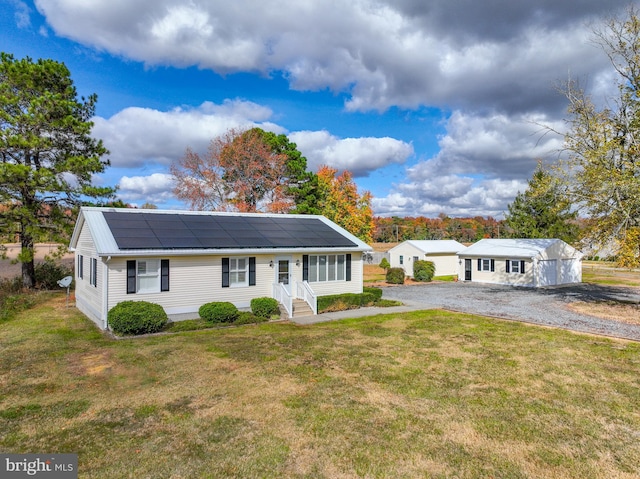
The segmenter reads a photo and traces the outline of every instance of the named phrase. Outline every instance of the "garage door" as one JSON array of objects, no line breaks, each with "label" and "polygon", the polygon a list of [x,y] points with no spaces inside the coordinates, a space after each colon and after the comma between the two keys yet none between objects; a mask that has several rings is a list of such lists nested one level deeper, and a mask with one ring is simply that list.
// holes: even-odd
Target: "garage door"
[{"label": "garage door", "polygon": [[557,260],[543,260],[539,262],[539,280],[538,282],[539,286],[551,286],[557,284]]}]

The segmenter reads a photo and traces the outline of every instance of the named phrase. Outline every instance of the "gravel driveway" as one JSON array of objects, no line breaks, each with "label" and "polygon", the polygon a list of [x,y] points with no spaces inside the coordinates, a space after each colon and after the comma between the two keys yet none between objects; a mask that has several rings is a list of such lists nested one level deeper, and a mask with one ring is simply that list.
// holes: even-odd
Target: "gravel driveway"
[{"label": "gravel driveway", "polygon": [[383,298],[400,300],[417,306],[434,307],[463,312],[522,321],[572,330],[640,341],[640,326],[575,313],[564,307],[567,303],[579,301],[612,300],[640,303],[640,290],[633,288],[611,287],[588,284],[582,284],[552,288],[517,288],[506,286],[458,282],[456,283],[432,283],[421,285],[399,286],[391,286],[383,288]]}]

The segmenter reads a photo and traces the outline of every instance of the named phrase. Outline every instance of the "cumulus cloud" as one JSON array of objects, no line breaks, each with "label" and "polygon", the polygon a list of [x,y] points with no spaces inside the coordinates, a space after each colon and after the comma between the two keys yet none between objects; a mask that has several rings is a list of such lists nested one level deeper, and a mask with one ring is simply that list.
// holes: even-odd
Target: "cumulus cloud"
[{"label": "cumulus cloud", "polygon": [[335,168],[341,171],[348,170],[356,177],[366,176],[371,172],[393,163],[402,164],[413,154],[413,147],[408,143],[388,137],[377,138],[369,137],[340,139],[326,131],[321,131],[303,131],[291,133],[289,137],[307,159],[309,168],[313,171],[317,171],[320,166],[327,165]]},{"label": "cumulus cloud", "polygon": [[485,115],[473,115],[457,111],[451,115],[447,125],[447,133],[439,139],[440,150],[435,156],[407,168],[405,180],[394,185],[389,195],[374,200],[375,213],[380,215],[421,214],[432,216],[444,212],[448,214],[469,216],[486,215],[501,217],[516,194],[526,188],[528,180],[538,161],[549,162],[555,161],[560,153],[562,139],[559,135],[547,134],[542,125],[547,125],[559,131],[563,129],[563,124],[538,114],[512,118],[496,112]]},{"label": "cumulus cloud", "polygon": [[37,7],[57,34],[96,48],[152,65],[196,66],[222,73],[241,71],[284,74],[293,88],[304,90],[330,89],[350,93],[346,108],[353,110],[385,109],[391,106],[414,107],[425,105],[475,109],[488,107],[512,112],[558,108],[550,84],[570,71],[577,76],[602,69],[606,62],[586,40],[591,32],[586,23],[626,5],[628,0],[578,0],[569,6],[562,2],[516,2],[505,0],[488,5],[474,0],[422,2],[416,0],[392,1],[357,0],[330,2],[301,1],[275,5],[271,2],[247,1],[240,6],[232,1],[184,2],[177,0],[141,0],[133,2],[62,0],[36,0]]},{"label": "cumulus cloud", "polygon": [[140,205],[147,202],[159,205],[175,198],[172,192],[173,186],[173,178],[171,174],[158,173],[154,173],[148,176],[132,176],[134,177],[123,176],[118,185],[118,196],[126,202]]},{"label": "cumulus cloud", "polygon": [[269,131],[281,133],[285,130],[268,120],[272,113],[268,108],[251,102],[236,100],[228,100],[221,104],[206,102],[195,108],[177,108],[165,112],[147,108],[129,107],[107,119],[99,117],[94,118],[93,136],[102,139],[109,150],[112,165],[116,167],[139,167],[150,163],[167,165],[184,155],[186,148],[190,147],[195,151],[205,151],[210,141],[231,128],[250,128],[257,126]]}]

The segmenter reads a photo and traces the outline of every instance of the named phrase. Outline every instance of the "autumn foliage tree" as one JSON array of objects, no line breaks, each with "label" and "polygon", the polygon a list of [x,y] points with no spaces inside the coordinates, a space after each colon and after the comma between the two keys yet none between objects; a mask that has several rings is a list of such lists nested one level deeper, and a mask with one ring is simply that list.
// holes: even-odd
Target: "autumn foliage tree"
[{"label": "autumn foliage tree", "polygon": [[350,172],[345,171],[336,177],[337,170],[327,166],[322,166],[317,174],[320,199],[319,207],[322,214],[365,242],[371,243],[374,227],[373,212],[371,206],[371,195],[368,191],[360,195]]},{"label": "autumn foliage tree", "polygon": [[232,129],[212,140],[206,153],[202,155],[188,148],[185,155],[171,165],[170,170],[174,178],[174,194],[189,205],[191,209],[205,210],[254,212],[258,211],[282,213],[317,213],[317,182],[313,173],[308,172],[306,159],[288,139],[285,135],[279,135],[256,128],[248,130]]},{"label": "autumn foliage tree", "polygon": [[286,172],[287,157],[285,153],[275,152],[264,139],[262,130],[255,128],[247,131],[232,129],[212,140],[206,154],[201,155],[189,148],[181,159],[171,165],[170,169],[175,181],[174,192],[178,198],[186,202],[192,209],[203,210],[232,210],[244,212],[266,211],[271,212],[286,212],[292,207],[293,201],[287,194],[288,178]]}]

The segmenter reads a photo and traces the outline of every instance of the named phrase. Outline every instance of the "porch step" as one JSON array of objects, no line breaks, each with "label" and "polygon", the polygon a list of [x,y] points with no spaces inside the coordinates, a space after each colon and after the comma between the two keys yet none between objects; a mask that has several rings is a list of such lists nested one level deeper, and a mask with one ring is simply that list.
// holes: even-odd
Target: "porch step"
[{"label": "porch step", "polygon": [[[294,299],[292,304],[293,308],[293,312],[292,316],[296,317],[313,316],[313,311],[309,305],[303,300],[298,299]],[[286,310],[282,306],[281,310],[283,319],[287,317]]]}]

